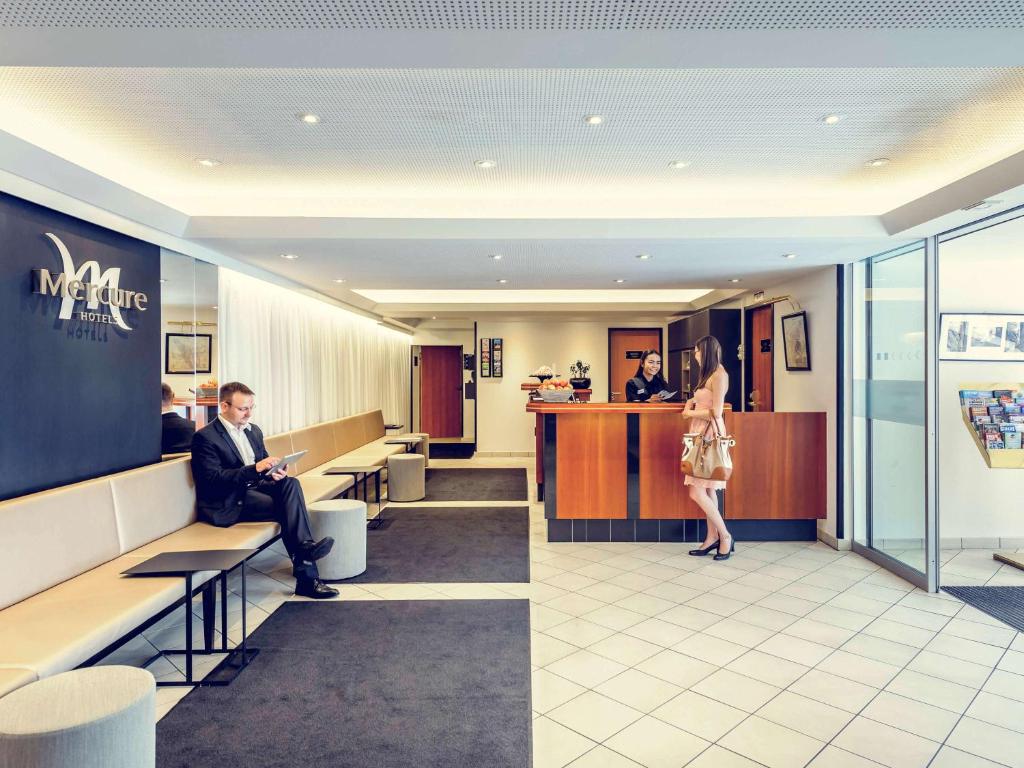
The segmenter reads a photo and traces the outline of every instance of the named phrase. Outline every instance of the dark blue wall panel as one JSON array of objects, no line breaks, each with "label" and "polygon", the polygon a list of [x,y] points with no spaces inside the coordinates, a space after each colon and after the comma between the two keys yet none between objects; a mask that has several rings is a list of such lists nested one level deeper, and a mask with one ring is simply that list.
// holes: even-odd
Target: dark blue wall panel
[{"label": "dark blue wall panel", "polygon": [[[159,247],[0,193],[0,330],[4,338],[0,359],[0,498],[8,498],[158,461],[160,452],[160,262]],[[112,324],[78,319],[78,313],[87,310],[84,301],[75,302],[71,319],[60,319],[61,298],[33,294],[33,269],[46,268],[56,277],[64,271],[58,247],[45,233],[53,233],[66,246],[76,269],[94,259],[101,270],[120,267],[118,287],[147,294],[146,308],[121,311],[129,331]],[[109,315],[111,308],[101,305],[95,312]]]}]

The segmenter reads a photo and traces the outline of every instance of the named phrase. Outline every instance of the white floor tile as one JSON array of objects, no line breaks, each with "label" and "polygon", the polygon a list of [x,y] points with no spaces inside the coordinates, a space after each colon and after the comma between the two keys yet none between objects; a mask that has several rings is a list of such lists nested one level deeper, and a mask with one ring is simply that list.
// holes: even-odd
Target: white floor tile
[{"label": "white floor tile", "polygon": [[958,750],[947,745],[942,747],[928,768],[1001,768],[1000,764],[992,762],[983,758]]},{"label": "white floor tile", "polygon": [[901,667],[906,665],[917,654],[919,649],[893,641],[862,634],[858,634],[845,643],[841,649],[864,657]]},{"label": "white floor tile", "polygon": [[587,688],[592,688],[625,670],[626,666],[584,650],[582,650],[548,665],[547,670],[579,684]]},{"label": "white floor tile", "polygon": [[533,768],[563,768],[574,760],[595,747],[596,743],[556,722],[544,717],[539,717],[533,720]]},{"label": "white floor tile", "polygon": [[737,612],[730,619],[777,632],[796,621],[800,620],[798,616],[758,605],[751,605]]},{"label": "white floor tile", "polygon": [[808,764],[808,768],[878,768],[879,764],[873,761],[838,748],[830,744],[823,749],[813,761]]},{"label": "white floor tile", "polygon": [[787,635],[797,637],[834,648],[838,648],[856,633],[852,630],[846,629],[829,624],[815,621],[805,617],[784,628],[782,632]]},{"label": "white floor tile", "polygon": [[725,666],[746,652],[746,647],[703,633],[695,633],[672,647],[673,650],[711,663],[717,666]]},{"label": "white floor tile", "polygon": [[946,742],[949,746],[1014,768],[1024,768],[1024,734],[964,716]]},{"label": "white floor tile", "polygon": [[993,645],[1002,648],[1007,648],[1014,639],[1016,631],[1006,626],[994,626],[977,622],[968,621],[958,618],[953,618],[942,628],[942,633]]},{"label": "white floor tile", "polygon": [[548,712],[547,717],[599,743],[604,741],[630,724],[642,717],[643,713],[593,691],[586,691],[579,696]]},{"label": "white floor tile", "polygon": [[965,714],[969,717],[997,726],[1019,732],[1024,732],[1024,702],[1006,698],[982,691],[971,705]]},{"label": "white floor tile", "polygon": [[953,712],[891,693],[887,691],[883,691],[871,701],[861,713],[862,716],[878,722],[889,724],[919,736],[938,742],[944,741],[959,719],[959,715]]},{"label": "white floor tile", "polygon": [[984,691],[1017,701],[1024,701],[1024,676],[997,669],[995,669],[983,688]]},{"label": "white floor tile", "polygon": [[790,691],[782,691],[779,695],[768,702],[756,713],[759,717],[792,729],[810,737],[826,742],[835,737],[847,724],[852,719],[853,714],[794,693]]},{"label": "white floor tile", "polygon": [[572,618],[542,631],[546,634],[573,645],[584,648],[616,633],[608,628],[581,618]]},{"label": "white floor tile", "polygon": [[700,631],[721,620],[722,616],[688,605],[678,605],[658,615],[659,620],[678,625],[694,631]]},{"label": "white floor tile", "polygon": [[671,647],[694,633],[694,630],[656,618],[650,618],[621,630],[626,634],[657,644],[663,647]]},{"label": "white floor tile", "polygon": [[571,763],[567,768],[644,768],[638,764],[619,754],[599,745]]},{"label": "white floor tile", "polygon": [[925,647],[934,637],[936,633],[932,631],[918,628],[879,618],[870,624],[862,631],[865,634],[920,648]]},{"label": "white floor tile", "polygon": [[635,591],[606,582],[600,582],[578,590],[577,594],[609,604],[626,599],[634,593]]},{"label": "white floor tile", "polygon": [[634,760],[647,768],[678,768],[685,765],[709,746],[709,742],[657,719],[647,716],[624,729],[606,742],[605,746]]},{"label": "white floor tile", "polygon": [[603,607],[606,604],[598,600],[587,597],[577,593],[569,593],[545,602],[545,606],[577,617]]},{"label": "white floor tile", "polygon": [[624,634],[616,634],[588,646],[589,651],[613,660],[630,667],[634,666],[642,661],[655,655],[663,650],[661,646]]},{"label": "white floor tile", "polygon": [[787,687],[794,682],[810,668],[807,666],[766,654],[757,650],[751,650],[727,665],[727,669],[781,688]]},{"label": "white floor tile", "polygon": [[717,622],[709,626],[704,630],[704,634],[720,638],[747,648],[753,648],[766,640],[774,634],[773,630],[747,623],[735,618],[739,614],[734,614],[734,616]]},{"label": "white floor tile", "polygon": [[580,648],[540,632],[531,632],[531,663],[538,667],[543,667],[575,652]]},{"label": "white floor tile", "polygon": [[532,707],[533,711],[543,714],[560,706],[586,692],[586,688],[548,671],[541,669],[533,672],[531,676],[532,692]]},{"label": "white floor tile", "polygon": [[712,745],[691,762],[687,764],[686,768],[761,768],[760,764],[729,750],[723,748],[717,745]]},{"label": "white floor tile", "polygon": [[950,635],[940,633],[926,646],[925,650],[945,655],[945,656],[991,667],[997,664],[1003,655],[1003,650],[999,647]]},{"label": "white floor tile", "polygon": [[635,669],[629,669],[597,686],[594,690],[641,712],[649,713],[667,702],[682,692],[683,688]]},{"label": "white floor tile", "polygon": [[902,670],[885,689],[893,693],[958,713],[964,712],[977,693],[974,689],[908,670]]},{"label": "white floor tile", "polygon": [[790,614],[796,617],[802,617],[819,607],[818,603],[787,595],[775,593],[758,601],[756,605],[766,608]]},{"label": "white floor tile", "polygon": [[621,631],[648,620],[645,615],[614,605],[605,605],[580,617],[585,620],[616,631]]},{"label": "white floor tile", "polygon": [[790,686],[789,690],[793,692],[855,714],[868,703],[879,691],[875,688],[847,679],[813,669]]},{"label": "white floor tile", "polygon": [[758,646],[756,650],[807,666],[813,666],[819,663],[834,651],[831,647],[805,640],[780,634],[774,636]]},{"label": "white floor tile", "polygon": [[879,689],[883,688],[900,672],[901,667],[871,659],[841,650],[837,650],[818,665],[816,669],[863,683]]},{"label": "white floor tile", "polygon": [[721,669],[691,687],[693,691],[749,713],[755,712],[780,692],[780,688],[736,673],[725,669]]},{"label": "white floor tile", "polygon": [[802,768],[824,747],[824,743],[780,725],[755,716],[749,718],[728,734],[721,741],[721,745],[770,768]]},{"label": "white floor tile", "polygon": [[652,716],[714,743],[747,717],[747,712],[691,691],[685,691],[652,712]]},{"label": "white floor tile", "polygon": [[906,669],[918,672],[973,688],[980,688],[986,681],[991,671],[991,667],[957,659],[929,651],[923,650],[907,665]]},{"label": "white floor tile", "polygon": [[836,737],[833,743],[840,748],[878,762],[891,768],[925,768],[939,748],[940,743],[858,716]]},{"label": "white floor tile", "polygon": [[682,688],[689,688],[717,670],[716,666],[670,650],[665,650],[655,656],[640,663],[636,668],[641,671],[676,685]]}]

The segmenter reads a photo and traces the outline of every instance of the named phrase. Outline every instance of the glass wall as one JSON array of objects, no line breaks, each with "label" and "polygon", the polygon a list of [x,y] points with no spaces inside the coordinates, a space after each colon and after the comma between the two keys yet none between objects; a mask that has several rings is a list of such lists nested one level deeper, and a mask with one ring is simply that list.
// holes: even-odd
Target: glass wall
[{"label": "glass wall", "polygon": [[853,273],[853,376],[854,380],[852,429],[854,492],[854,547],[874,554],[879,561],[922,586],[926,583],[927,539],[927,401],[927,265],[925,241],[854,264]]}]

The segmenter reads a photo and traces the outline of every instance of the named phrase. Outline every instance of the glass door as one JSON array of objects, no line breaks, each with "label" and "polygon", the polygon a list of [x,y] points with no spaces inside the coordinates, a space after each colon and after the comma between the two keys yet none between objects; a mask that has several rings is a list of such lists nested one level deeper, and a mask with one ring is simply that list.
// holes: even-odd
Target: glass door
[{"label": "glass door", "polygon": [[929,254],[924,241],[854,264],[854,351],[853,466],[855,482],[854,549],[921,587],[927,589],[930,557],[929,492],[929,361],[928,341],[930,337]]}]

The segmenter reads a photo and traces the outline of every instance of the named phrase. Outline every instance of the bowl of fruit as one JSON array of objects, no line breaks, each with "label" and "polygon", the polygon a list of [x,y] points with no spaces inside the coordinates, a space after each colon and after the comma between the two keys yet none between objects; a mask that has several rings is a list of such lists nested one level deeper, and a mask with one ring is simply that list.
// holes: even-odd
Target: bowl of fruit
[{"label": "bowl of fruit", "polygon": [[542,382],[537,391],[541,398],[544,402],[559,403],[563,403],[567,402],[572,398],[574,390],[568,381],[560,379],[554,379]]}]

